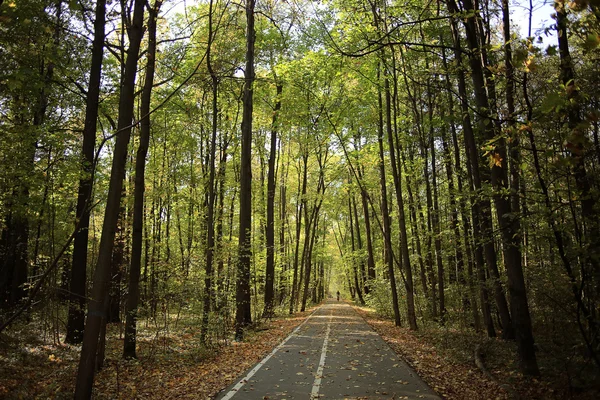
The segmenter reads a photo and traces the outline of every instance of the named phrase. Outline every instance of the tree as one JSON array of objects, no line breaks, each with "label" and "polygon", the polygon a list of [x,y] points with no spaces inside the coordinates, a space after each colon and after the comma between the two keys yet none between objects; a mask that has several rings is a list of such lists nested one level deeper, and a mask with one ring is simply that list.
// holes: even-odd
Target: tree
[{"label": "tree", "polygon": [[252,197],[252,171],[251,166],[252,152],[253,92],[253,86],[255,77],[254,68],[255,39],[254,14],[255,0],[246,0],[245,4],[246,22],[246,55],[244,75],[243,116],[242,122],[241,137],[242,144],[241,148],[240,191],[239,251],[237,266],[236,289],[236,339],[241,340],[243,336],[243,331],[252,321],[251,310],[250,285],[251,243]]},{"label": "tree", "polygon": [[[476,103],[479,116],[478,125],[480,131],[489,143],[495,141],[495,128],[491,120],[494,116],[489,114],[491,100],[487,96],[483,61],[487,58],[481,44],[482,27],[477,24],[474,16],[469,16],[463,23],[466,33],[468,46],[470,50],[469,57]],[[490,200],[485,199],[480,201],[481,227],[485,239],[484,250],[487,265],[494,287],[494,295],[502,322],[504,339],[512,339],[514,335],[510,314],[500,279],[497,260],[497,256],[492,239],[493,231]],[[510,212],[507,201],[499,191],[503,183],[502,177],[505,172],[504,168],[494,161],[491,173],[491,182],[496,190],[494,198],[500,223],[506,223],[505,215]],[[488,171],[479,168],[477,145],[475,138],[471,136],[469,131],[465,130],[466,137],[472,162],[473,181],[477,190],[481,190],[482,184],[488,182]],[[504,147],[501,143],[495,150],[491,152],[491,156],[494,160],[505,159],[503,151]],[[474,5],[471,0],[464,0],[464,9],[475,13]],[[450,13],[456,12],[458,8],[452,0],[448,5]],[[505,235],[508,235],[508,230],[504,229]]]},{"label": "tree", "polygon": [[[511,174],[510,187],[512,192],[510,198],[502,197],[496,201],[499,223],[502,229],[503,235],[504,256],[508,279],[508,287],[510,298],[511,313],[518,347],[521,371],[525,374],[535,376],[540,374],[537,362],[525,281],[522,265],[521,242],[521,226],[518,216],[520,211],[519,194],[519,186],[520,182],[519,169],[520,159],[518,145],[518,141],[513,140],[511,146],[511,161],[510,170]],[[514,131],[516,127],[513,121],[515,111],[514,106],[514,74],[511,43],[510,18],[508,0],[503,0],[502,5],[506,76],[507,77],[506,102],[508,110],[509,127]],[[506,158],[506,150],[499,154]],[[506,160],[502,166],[506,172]],[[502,188],[508,187],[507,183],[503,183]],[[505,182],[507,177],[502,177]]]},{"label": "tree", "polygon": [[[398,305],[398,297],[395,279],[394,264],[394,257],[391,242],[391,227],[387,197],[387,185],[385,175],[385,164],[383,140],[384,133],[383,130],[383,103],[381,90],[379,88],[378,95],[378,111],[379,117],[378,134],[379,156],[379,167],[381,191],[381,205],[383,224],[383,230],[386,262],[388,270],[387,271],[391,285],[392,297],[392,305],[394,312],[394,318],[396,326],[401,326],[400,312]],[[378,81],[380,77],[380,72],[378,68]]]},{"label": "tree", "polygon": [[148,47],[144,86],[141,101],[140,140],[136,155],[135,171],[134,203],[131,260],[129,275],[129,295],[127,299],[125,334],[123,348],[123,357],[128,358],[136,358],[137,319],[140,293],[139,285],[140,281],[143,235],[145,176],[146,160],[150,139],[150,109],[156,62],[156,40],[157,18],[162,4],[161,0],[156,0],[153,6],[149,8],[148,23]]},{"label": "tree", "polygon": [[266,234],[266,245],[267,253],[264,306],[263,317],[272,317],[274,304],[275,253],[275,203],[274,205],[276,186],[275,188],[276,181],[275,170],[276,164],[277,146],[278,114],[281,108],[281,96],[283,89],[282,84],[278,83],[276,87],[276,101],[273,114],[268,165],[267,211]]},{"label": "tree", "polygon": [[127,52],[127,57],[121,90],[119,98],[119,114],[110,179],[109,189],[100,245],[100,251],[94,275],[93,285],[89,302],[82,347],[77,376],[77,383],[75,393],[75,399],[88,399],[91,395],[95,369],[96,353],[101,327],[106,318],[106,301],[108,293],[108,284],[110,280],[110,265],[123,183],[133,116],[135,79],[143,30],[144,8],[145,2],[141,0],[135,0],[133,17],[128,28],[129,46]]}]

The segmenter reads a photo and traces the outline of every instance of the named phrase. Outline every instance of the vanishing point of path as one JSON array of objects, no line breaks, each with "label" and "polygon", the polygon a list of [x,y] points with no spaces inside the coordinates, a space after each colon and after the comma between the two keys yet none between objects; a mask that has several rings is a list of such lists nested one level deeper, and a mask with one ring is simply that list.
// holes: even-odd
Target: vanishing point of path
[{"label": "vanishing point of path", "polygon": [[236,399],[260,400],[265,399],[353,399],[440,399],[417,375],[348,304],[330,301],[317,309],[287,338],[266,357],[232,385],[221,392],[217,398],[221,400]]}]

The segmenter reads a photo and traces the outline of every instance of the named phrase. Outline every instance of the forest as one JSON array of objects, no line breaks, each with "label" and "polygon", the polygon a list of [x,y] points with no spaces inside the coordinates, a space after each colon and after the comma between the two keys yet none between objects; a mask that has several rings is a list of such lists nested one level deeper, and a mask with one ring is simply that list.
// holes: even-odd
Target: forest
[{"label": "forest", "polygon": [[[192,360],[212,362],[235,346],[274,346],[279,339],[263,324],[276,323],[287,332],[313,306],[341,292],[344,299],[373,312],[390,330],[433,343],[435,351],[473,364],[473,349],[504,360],[495,373],[519,388],[535,388],[539,398],[592,398],[600,392],[600,184],[600,1],[511,2],[507,0],[67,0],[0,0],[0,397],[135,398],[136,394],[118,378],[133,370],[154,371],[181,352]],[[542,9],[550,10],[544,26],[531,22]],[[471,398],[448,389],[447,398]]]}]

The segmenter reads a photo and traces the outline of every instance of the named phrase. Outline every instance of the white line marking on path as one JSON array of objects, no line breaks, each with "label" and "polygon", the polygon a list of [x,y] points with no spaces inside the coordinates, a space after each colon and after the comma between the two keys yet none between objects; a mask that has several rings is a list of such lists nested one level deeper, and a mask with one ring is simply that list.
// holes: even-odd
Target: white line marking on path
[{"label": "white line marking on path", "polygon": [[327,350],[328,340],[330,334],[331,328],[332,317],[331,316],[331,310],[330,313],[330,317],[328,321],[325,337],[322,348],[321,356],[319,364],[313,385],[311,395],[311,399],[319,399],[319,392],[322,379]]},{"label": "white line marking on path", "polygon": [[283,347],[295,334],[313,315],[321,306],[312,312],[299,326],[295,328],[289,336],[285,339],[269,354],[261,361],[226,394],[221,400],[228,400],[232,398],[247,382],[249,380],[263,367],[265,363]]}]

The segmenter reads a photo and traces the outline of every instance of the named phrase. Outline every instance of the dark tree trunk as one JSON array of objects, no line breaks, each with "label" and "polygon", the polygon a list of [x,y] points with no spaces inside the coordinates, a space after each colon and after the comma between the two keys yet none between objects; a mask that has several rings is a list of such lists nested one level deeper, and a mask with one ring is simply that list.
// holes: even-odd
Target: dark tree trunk
[{"label": "dark tree trunk", "polygon": [[[367,250],[367,271],[368,279],[372,280],[376,279],[375,263],[374,259],[373,242],[372,238],[371,221],[369,206],[368,201],[368,195],[364,186],[365,185],[361,185],[361,200],[363,209],[365,225],[365,231]],[[357,168],[359,179],[363,181],[363,175],[361,167]],[[368,293],[367,289],[369,286],[365,284],[365,292]]]},{"label": "dark tree trunk", "polygon": [[348,199],[349,223],[351,247],[352,253],[352,269],[356,293],[358,297],[360,304],[364,306],[365,302],[362,293],[361,286],[359,281],[359,277],[358,270],[356,264],[357,261],[355,251],[356,253],[355,240],[355,233],[353,219],[352,201],[350,197]]},{"label": "dark tree trunk", "polygon": [[133,115],[135,80],[141,40],[143,33],[144,7],[145,1],[135,0],[133,19],[128,30],[129,42],[124,78],[122,83],[119,102],[119,115],[107,201],[100,245],[98,262],[94,274],[94,281],[90,298],[81,354],[79,363],[75,395],[75,399],[89,399],[91,396],[94,377],[94,367],[102,320],[105,315],[105,300],[107,295],[110,275],[110,264],[114,240],[124,176]]},{"label": "dark tree trunk", "polygon": [[426,196],[426,204],[428,212],[427,217],[426,262],[426,268],[429,276],[430,292],[430,304],[432,317],[437,318],[438,314],[437,307],[437,285],[433,262],[433,249],[432,245],[434,233],[433,230],[433,202],[431,184],[429,177],[429,150],[424,138],[421,141],[421,148],[425,162],[423,168],[423,174],[426,188],[425,192]]},{"label": "dark tree trunk", "polygon": [[[445,159],[446,173],[450,198],[450,223],[454,237],[452,241],[454,245],[454,255],[452,258],[455,264],[456,272],[456,281],[460,286],[462,297],[463,312],[467,312],[467,310],[470,306],[472,312],[476,331],[481,329],[480,324],[478,311],[477,311],[472,281],[472,266],[467,254],[467,259],[469,274],[469,289],[468,296],[465,292],[466,280],[464,268],[465,258],[462,247],[460,230],[458,221],[459,215],[459,209],[456,201],[457,193],[463,193],[463,189],[460,174],[460,154],[456,140],[456,126],[453,119],[450,124],[454,146],[455,167],[453,170],[452,157],[452,153],[448,144],[447,131],[442,130],[442,143]],[[448,93],[448,100],[450,117],[454,115],[454,99],[451,90],[452,89],[449,75],[446,73],[446,85]],[[443,64],[445,69],[448,70],[446,51],[442,49]],[[459,190],[456,192],[454,184],[454,172],[457,172]],[[464,237],[468,239],[468,230],[466,223],[464,227],[465,231]],[[468,240],[465,242],[465,250],[469,245]],[[467,207],[461,207],[462,214]],[[459,202],[464,202],[461,195]]]},{"label": "dark tree trunk", "polygon": [[[479,120],[479,129],[488,140],[494,139],[494,127],[490,118],[483,117],[489,114],[489,101],[486,91],[485,78],[482,63],[482,52],[485,50],[481,47],[475,17],[473,16],[463,20],[466,32],[467,42],[470,50],[469,57],[477,107],[481,116]],[[484,248],[486,263],[493,282],[495,298],[503,329],[502,335],[504,339],[514,339],[514,332],[506,299],[502,286],[497,264],[497,256],[493,241],[493,225],[491,213],[491,205],[489,200],[485,199],[479,202],[481,219],[482,233],[485,241]],[[471,155],[473,177],[476,190],[481,190],[483,183],[490,181],[489,172],[484,168],[479,170],[478,146],[472,133],[465,130],[465,139]],[[499,176],[502,168],[493,165],[491,175],[491,181],[495,188],[500,187]],[[465,10],[475,11],[472,0],[464,0]],[[451,13],[458,8],[456,4],[452,0],[448,2]],[[495,198],[497,207],[504,206],[497,192]],[[500,223],[502,223],[505,210],[498,210]]]},{"label": "dark tree trunk", "polygon": [[[470,108],[467,101],[468,97],[464,70],[459,67],[458,74],[458,84],[462,117],[463,130],[465,145],[466,163],[470,185],[472,190],[480,190],[481,186],[477,150],[474,144],[474,135],[470,115]],[[484,247],[488,248],[488,244],[482,245],[477,243],[475,249],[475,262],[479,283],[482,310],[488,336],[492,338],[496,336],[490,309],[489,298],[484,267],[485,262],[484,257]],[[473,225],[473,235],[480,240],[484,238],[485,231],[481,220],[483,217],[481,209],[481,203],[472,197],[472,205],[471,210]],[[450,20],[454,45],[454,53],[459,65],[461,65],[462,57],[462,52],[456,17]],[[458,12],[457,6],[453,0],[448,0],[447,4],[449,12],[453,14]],[[493,243],[490,243],[492,252],[493,250]]]},{"label": "dark tree trunk", "polygon": [[[394,315],[395,325],[400,327],[401,323],[398,301],[398,297],[395,278],[394,263],[391,240],[391,223],[389,214],[389,210],[387,198],[387,186],[385,175],[385,165],[383,140],[384,136],[383,117],[383,102],[381,88],[378,91],[378,112],[379,116],[378,125],[379,168],[381,191],[381,203],[383,226],[385,257],[388,270],[388,277],[390,281],[392,294],[392,304]],[[380,62],[377,73],[378,81],[380,80],[380,74],[381,64]]]},{"label": "dark tree trunk", "polygon": [[[318,295],[317,302],[318,302],[322,301],[325,297],[325,274],[324,261],[321,260],[319,264],[319,276]],[[323,233],[323,237],[322,235],[323,240],[322,245],[324,249],[325,245],[326,233]],[[325,229],[324,232],[328,232]]]},{"label": "dark tree trunk", "polygon": [[[495,99],[489,97],[486,92],[485,67],[482,63],[486,56],[485,49],[481,46],[480,33],[483,28],[478,27],[476,19],[472,16],[463,21],[465,27],[468,46],[470,50],[469,58],[472,74],[476,105],[480,115],[479,122],[479,130],[489,142],[495,139],[495,127],[492,120],[490,103]],[[493,241],[493,226],[491,212],[491,203],[485,199],[482,203],[482,220],[487,240],[485,247],[486,261],[494,286],[494,294],[503,329],[502,334],[503,339],[514,339],[514,331],[509,310],[497,265],[497,257]],[[499,224],[503,234],[503,243],[510,233],[507,219],[510,218],[510,205],[508,201],[500,192],[506,183],[506,169],[495,160],[491,171],[491,178],[489,172],[484,168],[480,170],[481,180],[478,185],[479,178],[474,176],[477,190],[482,187],[481,182],[491,182],[495,190],[494,199]],[[503,139],[499,139],[499,145],[491,155],[497,160],[506,160],[506,153]],[[476,156],[478,147],[474,137],[471,140],[471,154]],[[476,11],[471,0],[464,0],[465,9],[469,11]],[[513,268],[514,261],[511,257],[505,260],[507,269]],[[479,157],[475,156],[472,161],[474,166],[479,163]],[[504,243],[510,247],[513,247],[508,243]],[[487,88],[491,91],[491,85]]]},{"label": "dark tree trunk", "polygon": [[[300,286],[298,282],[299,266],[299,262],[300,236],[302,221],[303,210],[306,215],[305,204],[305,199],[307,187],[307,170],[306,166],[307,162],[306,160],[307,156],[303,154],[303,162],[301,190],[301,196],[297,196],[301,203],[295,207],[297,207],[296,220],[296,227],[294,260],[293,271],[292,287],[290,301],[289,313],[293,314],[295,310],[296,300]],[[300,186],[298,191],[300,194]],[[298,183],[300,185],[300,180]]]},{"label": "dark tree trunk", "polygon": [[[0,301],[3,308],[15,307],[26,293],[24,286],[27,281],[28,273],[28,259],[29,222],[27,217],[11,210],[5,221],[0,242],[0,284],[2,292]],[[27,205],[27,201],[21,202],[19,200],[29,198],[29,189],[22,187],[17,190],[20,191],[20,195],[14,194],[12,199],[14,202],[18,201],[20,206]]]},{"label": "dark tree trunk", "polygon": [[364,259],[362,255],[363,245],[362,237],[360,228],[359,217],[356,202],[354,196],[351,197],[352,202],[353,214],[354,214],[356,231],[357,247],[360,253],[359,263],[359,267],[360,275],[361,280],[365,294],[369,293],[367,282],[368,277],[366,272],[365,267]]},{"label": "dark tree trunk", "polygon": [[438,296],[439,306],[440,322],[444,324],[446,310],[445,307],[444,284],[444,271],[441,244],[441,231],[439,217],[439,203],[438,198],[437,175],[436,154],[433,121],[433,117],[434,105],[431,90],[429,87],[427,96],[428,100],[429,139],[428,138],[431,155],[431,166],[433,194],[433,207],[430,211],[434,237],[434,243],[436,256]]},{"label": "dark tree trunk", "polygon": [[274,298],[275,260],[275,204],[276,178],[275,174],[277,150],[277,138],[278,124],[277,119],[279,111],[281,108],[281,96],[283,88],[282,84],[277,84],[276,90],[277,90],[275,107],[272,119],[272,124],[270,142],[270,151],[268,163],[267,202],[266,241],[266,249],[267,253],[266,266],[265,289],[264,306],[263,317],[269,317],[273,315]]},{"label": "dark tree trunk", "polygon": [[417,218],[417,209],[416,204],[417,202],[415,198],[419,194],[414,194],[411,186],[413,185],[406,163],[404,156],[401,160],[403,169],[405,173],[407,184],[407,190],[409,202],[411,229],[413,236],[413,240],[416,248],[416,252],[419,264],[419,272],[421,283],[423,290],[423,295],[426,299],[428,295],[427,281],[426,276],[425,265],[422,252],[421,239],[418,234],[419,230],[419,222]]},{"label": "dark tree trunk", "polygon": [[107,323],[116,323],[120,322],[121,288],[121,284],[123,272],[123,268],[125,247],[125,225],[126,211],[125,207],[126,189],[123,187],[120,204],[119,215],[115,235],[115,242],[113,246],[113,252],[111,262],[109,297],[108,314],[106,320]]},{"label": "dark tree trunk", "polygon": [[[136,155],[133,221],[133,232],[129,281],[129,293],[126,310],[126,318],[123,357],[128,358],[136,358],[137,320],[140,293],[139,286],[143,237],[144,215],[145,167],[150,138],[150,113],[151,96],[154,78],[156,46],[156,27],[158,14],[162,4],[161,0],[156,0],[153,7],[149,9],[148,32],[148,44],[146,74],[141,102],[141,119],[140,140]],[[149,247],[147,243],[146,250]],[[148,255],[146,253],[146,262]]]},{"label": "dark tree trunk", "polygon": [[[425,160],[424,171],[424,179],[426,186],[426,192],[427,206],[429,211],[427,221],[427,229],[422,229],[427,232],[426,245],[427,249],[426,264],[426,268],[430,278],[431,291],[429,301],[430,299],[431,310],[433,317],[437,315],[435,276],[433,269],[432,238],[432,212],[431,189],[429,179],[429,170],[427,164],[428,147],[425,141],[422,125],[423,120],[421,107],[417,105],[416,94],[411,93],[410,86],[405,72],[404,75],[405,86],[412,106],[414,115],[416,120],[417,130],[420,137],[420,145],[424,155]],[[427,299],[427,287],[424,275],[423,264],[421,264],[421,278],[425,296]],[[419,214],[423,222],[424,220],[422,209],[420,203],[418,204]],[[402,218],[402,223],[406,234],[404,218]],[[404,57],[402,48],[400,46],[400,55]],[[407,243],[406,254],[408,257],[408,245]],[[397,89],[395,86],[395,93],[397,93]],[[424,222],[421,224],[424,228]],[[411,279],[411,287],[412,285],[412,277]]]},{"label": "dark tree trunk", "polygon": [[437,180],[437,170],[435,154],[435,146],[433,138],[432,136],[430,139],[432,166],[431,164],[432,174],[433,198],[433,210],[432,219],[435,237],[434,241],[435,245],[437,272],[438,295],[440,318],[440,322],[443,323],[445,319],[446,309],[445,310],[444,281],[444,270],[441,243],[441,231],[439,219],[439,206]]},{"label": "dark tree trunk", "polygon": [[83,146],[82,155],[84,176],[80,179],[78,193],[76,213],[79,225],[79,229],[74,238],[72,266],[71,267],[69,308],[66,337],[65,342],[73,344],[82,343],[85,317],[87,262],[87,255],[90,215],[90,200],[92,191],[94,164],[94,155],[98,110],[105,29],[106,0],[97,0],[96,7],[90,73],[86,103],[86,112],[83,136]]},{"label": "dark tree trunk", "polygon": [[[502,232],[505,262],[508,279],[511,315],[517,343],[521,370],[526,375],[536,376],[540,374],[537,362],[526,288],[522,264],[521,243],[522,239],[520,219],[519,186],[519,175],[520,161],[518,145],[518,141],[512,141],[511,158],[511,197],[507,198],[501,194],[496,196],[496,207]],[[502,0],[503,24],[505,55],[505,63],[507,80],[506,96],[508,111],[509,126],[516,130],[516,125],[513,121],[515,111],[514,100],[514,69],[512,63],[512,56],[510,26],[510,20],[508,0]],[[496,190],[502,190],[508,186],[506,175],[506,162],[504,160],[502,171],[503,184]],[[501,148],[500,155],[506,160],[506,150]]]},{"label": "dark tree trunk", "polygon": [[303,155],[303,194],[301,200],[302,208],[304,211],[304,237],[301,260],[300,261],[300,269],[298,279],[298,284],[295,297],[294,298],[294,310],[297,308],[301,298],[300,294],[303,287],[307,254],[311,232],[312,214],[309,213],[308,203],[306,193],[307,193],[308,173],[308,156],[307,149],[304,149],[305,153]]},{"label": "dark tree trunk", "polygon": [[[224,268],[225,261],[223,239],[223,229],[224,211],[225,185],[227,158],[227,154],[229,142],[228,138],[222,136],[222,147],[218,179],[219,188],[218,211],[216,230],[216,246],[218,250],[217,276],[217,280],[216,284],[217,288],[216,308],[220,310],[225,304],[227,296],[225,293],[225,284]],[[192,235],[189,234],[188,255],[191,251],[192,241]],[[192,213],[190,210],[190,216]]]},{"label": "dark tree trunk", "polygon": [[304,312],[307,304],[310,285],[310,281],[312,272],[312,253],[317,234],[318,216],[320,204],[315,206],[315,211],[312,213],[313,223],[312,222],[313,227],[312,231],[310,235],[310,239],[306,253],[305,266],[305,274],[303,295],[301,305],[301,311]]},{"label": "dark tree trunk", "polygon": [[[304,228],[305,226],[303,249],[300,267],[299,285],[298,286],[297,300],[301,305],[301,311],[304,311],[311,270],[311,255],[310,253],[312,237],[315,230],[312,223],[315,222],[314,216],[316,209],[315,205],[309,215],[308,206],[305,196],[303,199],[304,204],[304,217],[305,221]],[[300,291],[302,288],[302,297],[300,297]],[[307,167],[305,163],[305,170]]]},{"label": "dark tree trunk", "polygon": [[246,30],[246,54],[245,77],[243,100],[243,114],[241,134],[240,200],[239,235],[239,253],[236,282],[236,339],[242,340],[244,328],[252,323],[250,285],[251,246],[252,192],[251,182],[252,178],[252,129],[253,107],[254,57],[255,30],[254,25],[254,12],[255,0],[246,0],[245,4],[247,25]]},{"label": "dark tree trunk", "polygon": [[[400,269],[404,268],[405,276],[403,277],[406,292],[407,314],[408,323],[411,330],[417,330],[417,325],[414,300],[414,288],[412,270],[409,251],[404,202],[403,194],[401,170],[396,159],[396,146],[393,138],[397,136],[396,113],[396,104],[392,104],[389,81],[389,77],[385,76],[386,105],[386,119],[389,153],[398,210],[398,218],[400,238],[400,248],[401,258]],[[397,99],[398,90],[395,69],[395,57],[392,53],[392,68],[394,72],[394,98]],[[392,107],[394,110],[394,118],[392,118]],[[398,143],[398,150],[400,148]]]},{"label": "dark tree trunk", "polygon": [[213,281],[213,273],[215,241],[215,210],[216,190],[215,186],[217,143],[218,119],[218,96],[219,80],[212,64],[212,46],[215,39],[216,31],[213,19],[214,8],[213,1],[209,1],[208,30],[208,45],[206,53],[207,68],[211,77],[212,93],[212,117],[210,143],[208,147],[208,164],[209,176],[205,191],[207,207],[205,218],[206,218],[206,242],[205,255],[206,261],[205,268],[203,309],[203,313],[200,338],[203,343],[206,343],[209,326],[209,317],[214,296]]},{"label": "dark tree trunk", "polygon": [[280,219],[279,242],[279,253],[281,269],[281,272],[279,276],[279,302],[280,306],[284,301],[287,289],[287,285],[289,284],[287,276],[289,266],[286,255],[286,239],[285,232],[288,224],[287,217],[287,188],[283,182],[280,187],[280,194],[279,209]]}]

